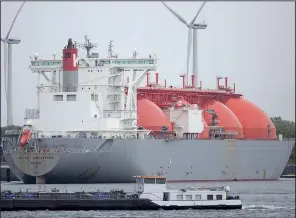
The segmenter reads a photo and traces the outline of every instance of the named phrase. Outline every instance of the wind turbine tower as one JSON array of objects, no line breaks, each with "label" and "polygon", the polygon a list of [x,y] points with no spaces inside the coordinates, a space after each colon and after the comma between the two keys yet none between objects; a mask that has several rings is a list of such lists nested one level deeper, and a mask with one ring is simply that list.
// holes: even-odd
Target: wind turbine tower
[{"label": "wind turbine tower", "polygon": [[[12,45],[15,44],[19,44],[21,40],[19,39],[9,38],[10,33],[15,22],[21,10],[25,3],[26,2],[23,2],[14,18],[14,19],[7,34],[5,38],[1,38],[1,42],[2,40],[4,44],[4,76],[5,80],[4,80],[6,96],[7,104],[7,126],[13,125],[13,121],[12,102]],[[8,50],[7,52],[7,48],[8,46]],[[6,82],[6,78],[7,76],[7,80]]]},{"label": "wind turbine tower", "polygon": [[[192,42],[192,37],[193,39],[193,74],[195,77],[195,84],[192,84],[196,87],[198,87],[198,71],[197,66],[198,68],[197,55],[197,30],[200,29],[205,29],[207,26],[207,24],[196,24],[194,23],[204,6],[206,2],[203,2],[201,6],[199,8],[196,15],[195,16],[192,21],[187,23],[184,18],[183,18],[173,10],[165,3],[162,0],[162,2],[167,9],[172,13],[184,24],[188,27],[188,35],[187,54],[187,65],[186,80],[186,84],[188,87],[189,75],[189,67],[190,57]],[[193,37],[192,34],[192,30],[193,32]]]},{"label": "wind turbine tower", "polygon": [[13,109],[12,102],[13,97],[12,94],[12,45],[15,44],[19,44],[21,40],[19,39],[15,39],[9,38],[7,42],[8,46],[8,61],[7,80],[7,126],[13,125],[13,112],[12,107]]},{"label": "wind turbine tower", "polygon": [[197,49],[198,39],[197,37],[198,29],[205,29],[207,26],[207,24],[194,24],[193,27],[193,69],[192,67],[194,78],[195,76],[195,84],[191,84],[194,85],[196,87],[200,86],[199,85],[198,66],[198,51]]}]

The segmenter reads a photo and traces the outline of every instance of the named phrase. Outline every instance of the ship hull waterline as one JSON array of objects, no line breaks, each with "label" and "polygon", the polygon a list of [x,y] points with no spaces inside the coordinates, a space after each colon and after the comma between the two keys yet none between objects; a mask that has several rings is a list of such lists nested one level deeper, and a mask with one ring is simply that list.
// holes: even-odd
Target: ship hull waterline
[{"label": "ship hull waterline", "polygon": [[[108,139],[66,138],[45,138],[38,141],[40,147],[49,149],[45,152],[26,152],[17,150],[8,152],[4,150],[4,156],[13,173],[26,184],[36,183],[36,177],[40,177],[48,184],[91,183],[128,183],[133,182],[133,175],[167,175],[168,182],[243,181],[250,180],[275,180],[279,179],[291,154],[295,141],[242,140],[180,140],[146,139],[142,140],[132,139]],[[64,150],[61,152],[61,144]]]}]

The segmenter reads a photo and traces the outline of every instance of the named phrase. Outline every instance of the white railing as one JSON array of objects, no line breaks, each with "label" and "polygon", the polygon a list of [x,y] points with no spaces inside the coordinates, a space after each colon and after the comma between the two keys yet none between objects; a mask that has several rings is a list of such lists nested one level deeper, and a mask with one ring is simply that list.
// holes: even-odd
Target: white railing
[{"label": "white railing", "polygon": [[75,86],[68,86],[52,85],[40,85],[42,86],[37,86],[38,92],[41,93],[48,93],[52,92],[50,93],[61,92],[77,92],[77,88],[79,87]]},{"label": "white railing", "polygon": [[5,130],[5,134],[6,136],[15,135],[19,135],[21,132],[21,130]]},{"label": "white railing", "polygon": [[103,118],[118,118],[127,119],[131,118],[132,120],[132,118],[137,119],[136,112],[135,110],[129,110],[131,111],[123,110],[104,110],[103,113]]},{"label": "white railing", "polygon": [[81,85],[73,85],[69,86],[57,85],[43,85],[37,86],[38,91],[41,93],[45,93],[52,92],[52,93],[59,92],[76,92],[79,90],[83,91],[84,90],[89,90],[87,89],[95,90],[100,87],[115,87],[117,88],[124,87],[126,86],[118,85],[113,85],[109,84],[105,85],[95,85],[83,84]]}]

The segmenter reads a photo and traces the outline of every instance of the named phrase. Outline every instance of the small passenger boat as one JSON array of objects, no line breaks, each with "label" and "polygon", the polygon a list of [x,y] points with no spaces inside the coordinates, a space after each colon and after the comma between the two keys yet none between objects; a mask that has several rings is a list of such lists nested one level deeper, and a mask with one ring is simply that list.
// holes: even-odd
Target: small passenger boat
[{"label": "small passenger boat", "polygon": [[242,209],[242,203],[239,196],[229,196],[230,186],[220,187],[212,187],[208,188],[200,187],[189,187],[181,189],[173,189],[167,188],[166,183],[166,177],[160,176],[135,176],[136,182],[136,192],[139,193],[139,198],[142,199],[149,199],[149,200],[163,209],[229,209]]},{"label": "small passenger boat", "polygon": [[135,190],[131,193],[127,193],[122,190],[112,190],[109,192],[102,192],[98,191],[94,192],[61,192],[57,189],[54,189],[49,192],[23,192],[13,193],[10,191],[2,191],[1,198],[0,210],[86,210],[149,210],[166,209],[164,210],[181,209],[242,209],[242,203],[238,196],[229,196],[230,187],[214,187],[210,188],[196,187],[191,187],[180,189],[169,189],[166,185],[166,177],[162,176],[134,176],[136,181],[135,186]]}]

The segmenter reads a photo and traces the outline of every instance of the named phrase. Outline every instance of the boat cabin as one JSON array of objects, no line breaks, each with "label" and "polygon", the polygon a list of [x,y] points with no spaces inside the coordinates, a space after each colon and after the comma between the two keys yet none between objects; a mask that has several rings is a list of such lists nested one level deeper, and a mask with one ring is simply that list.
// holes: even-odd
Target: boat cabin
[{"label": "boat cabin", "polygon": [[166,189],[166,177],[164,176],[134,176],[135,180],[136,180],[135,191],[135,192],[139,193],[148,192],[157,192],[162,191]]},{"label": "boat cabin", "polygon": [[208,188],[190,187],[183,189],[175,190],[164,192],[164,201],[210,201],[223,200],[227,200],[227,199],[229,188],[227,185],[226,187]]},{"label": "boat cabin", "polygon": [[213,187],[209,188],[199,187],[190,187],[182,189],[171,189],[166,187],[166,177],[162,176],[134,176],[136,182],[135,191],[140,194],[140,198],[148,198],[155,201],[208,201],[225,200],[229,200],[228,192],[231,190],[228,186],[222,187]]}]

